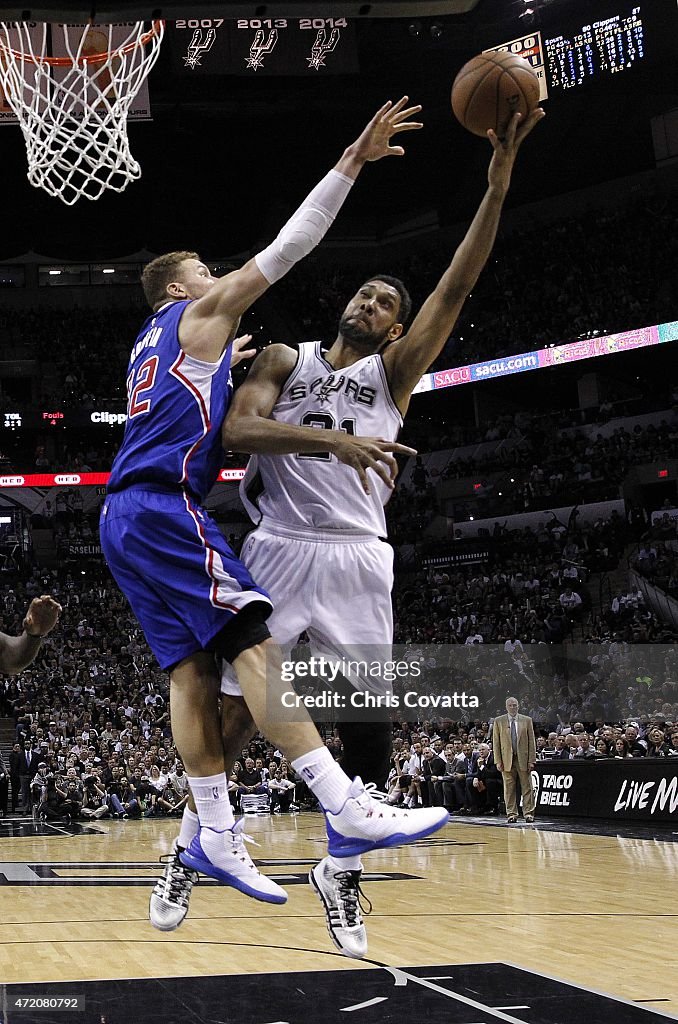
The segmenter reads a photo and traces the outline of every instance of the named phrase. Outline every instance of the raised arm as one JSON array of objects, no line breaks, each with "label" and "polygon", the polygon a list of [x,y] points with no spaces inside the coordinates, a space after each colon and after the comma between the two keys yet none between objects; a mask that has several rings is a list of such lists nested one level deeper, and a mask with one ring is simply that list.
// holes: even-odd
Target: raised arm
[{"label": "raised arm", "polygon": [[311,427],[282,423],[269,418],[286,381],[296,365],[296,352],[287,346],[276,344],[268,347],[256,359],[245,381],[236,392],[222,431],[222,443],[226,449],[248,454],[299,454],[329,452],[357,471],[366,493],[370,493],[366,469],[373,469],[389,487],[393,487],[397,470],[397,463],[392,453],[416,454],[415,450],[394,442],[376,438],[355,437],[338,430],[319,430]]},{"label": "raised arm", "polygon": [[180,338],[182,348],[193,356],[210,361],[218,359],[223,349],[223,338],[232,336],[238,319],[267,288],[278,280],[319,243],[335,219],[355,180],[366,163],[376,161],[387,156],[401,156],[404,152],[402,146],[389,144],[395,134],[422,127],[421,123],[407,120],[422,108],[417,105],[407,107],[408,96],[404,96],[396,104],[389,100],[374,115],[354,143],[347,148],[336,165],[311,192],[283,228],[273,243],[239,269],[218,280],[205,295],[195,301],[187,308],[181,321]]},{"label": "raised arm", "polygon": [[34,660],[40,648],[42,638],[50,632],[56,624],[62,607],[48,594],[32,600],[23,623],[23,632],[18,638],[0,632],[0,673],[18,673]]},{"label": "raised arm", "polygon": [[518,126],[520,115],[515,114],[504,139],[500,140],[492,130],[487,132],[494,151],[488,173],[488,188],[468,231],[439,283],[423,305],[406,334],[385,349],[383,356],[393,396],[402,414],[406,411],[412,391],[423,374],[441,352],[452,330],[467,296],[474,286],[492,250],[517,151],[526,136],[544,115],[542,108],[537,108]]}]

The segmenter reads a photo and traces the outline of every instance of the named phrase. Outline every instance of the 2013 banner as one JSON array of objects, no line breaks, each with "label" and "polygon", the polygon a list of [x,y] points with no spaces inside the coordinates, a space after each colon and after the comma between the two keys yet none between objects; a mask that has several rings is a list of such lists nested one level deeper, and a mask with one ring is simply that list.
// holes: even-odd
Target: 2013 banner
[{"label": "2013 banner", "polygon": [[205,18],[177,19],[169,28],[168,35],[175,70],[190,75],[317,75],[356,73],[358,66],[354,26],[350,20],[343,17],[287,18],[281,16],[237,19]]}]

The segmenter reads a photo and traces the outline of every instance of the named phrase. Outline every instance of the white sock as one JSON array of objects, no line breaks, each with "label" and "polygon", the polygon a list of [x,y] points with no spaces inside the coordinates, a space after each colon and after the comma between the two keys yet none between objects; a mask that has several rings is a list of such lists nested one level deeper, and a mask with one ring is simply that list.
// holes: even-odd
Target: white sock
[{"label": "white sock", "polygon": [[302,777],[319,801],[325,810],[335,813],[341,809],[348,798],[351,781],[339,766],[325,746],[321,746],[307,753],[292,761],[292,768]]},{"label": "white sock", "polygon": [[327,863],[327,870],[333,873],[349,870],[350,871],[362,870],[363,866],[359,855],[339,858],[328,855],[326,859]]},{"label": "white sock", "polygon": [[199,831],[200,826],[198,816],[186,805],[184,809],[181,824],[180,833],[176,843],[184,849],[187,848],[192,840]]},{"label": "white sock", "polygon": [[228,795],[227,782],[224,772],[208,777],[187,777],[195,802],[200,825],[220,831],[230,828],[234,823],[233,812]]}]

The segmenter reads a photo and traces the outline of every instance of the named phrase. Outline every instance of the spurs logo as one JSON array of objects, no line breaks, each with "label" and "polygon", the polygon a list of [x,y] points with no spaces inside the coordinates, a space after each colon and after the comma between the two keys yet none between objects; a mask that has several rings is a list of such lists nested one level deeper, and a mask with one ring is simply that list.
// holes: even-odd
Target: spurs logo
[{"label": "spurs logo", "polygon": [[330,399],[332,392],[338,391],[343,387],[345,380],[344,374],[339,376],[331,374],[323,381],[315,399],[322,404]]},{"label": "spurs logo", "polygon": [[216,38],[216,29],[211,28],[204,32],[203,29],[197,28],[194,32],[192,39],[187,49],[187,53],[183,58],[185,65],[192,70],[201,65],[201,59],[212,47]]},{"label": "spurs logo", "polygon": [[245,58],[246,67],[256,71],[263,66],[263,55],[273,52],[278,40],[278,33],[277,29],[270,29],[267,36],[264,40],[264,30],[257,30],[253,43],[250,45],[249,57]]},{"label": "spurs logo", "polygon": [[325,57],[335,49],[340,39],[340,30],[336,27],[332,29],[328,40],[325,28],[319,29],[315,40],[311,49],[311,56],[306,58],[310,68],[317,70],[321,67],[325,67]]}]

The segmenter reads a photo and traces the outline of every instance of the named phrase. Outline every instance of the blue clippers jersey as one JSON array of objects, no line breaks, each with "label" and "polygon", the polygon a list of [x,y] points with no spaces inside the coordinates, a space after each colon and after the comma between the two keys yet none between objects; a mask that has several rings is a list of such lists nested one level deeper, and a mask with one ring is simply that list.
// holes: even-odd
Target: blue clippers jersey
[{"label": "blue clippers jersey", "polygon": [[169,303],[146,320],[131,353],[127,379],[128,409],[123,441],[114,461],[108,487],[108,491],[120,491],[130,486],[143,484],[182,487],[201,503],[216,480],[222,461],[221,429],[232,394],[230,371],[231,349],[230,345],[218,363],[211,363],[198,360],[186,354],[179,345],[178,332],[180,318],[190,300]]}]

